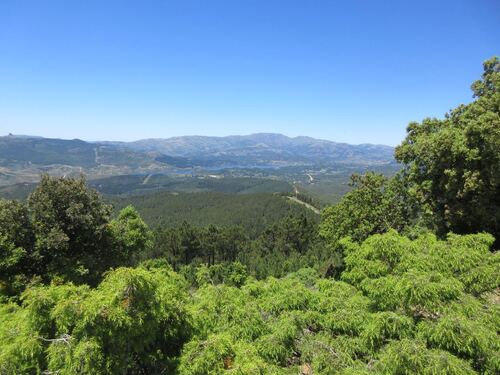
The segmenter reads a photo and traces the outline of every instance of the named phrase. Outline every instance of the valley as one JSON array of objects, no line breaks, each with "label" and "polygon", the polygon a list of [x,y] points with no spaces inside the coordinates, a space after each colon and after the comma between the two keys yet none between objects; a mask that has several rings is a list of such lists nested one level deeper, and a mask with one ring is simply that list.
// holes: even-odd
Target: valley
[{"label": "valley", "polygon": [[393,158],[391,147],[375,145],[351,145],[304,137],[291,138],[278,134],[254,134],[247,136],[212,137],[196,137],[192,136],[144,140],[133,142],[91,142],[11,135],[0,137],[0,197],[22,199],[33,189],[42,174],[70,177],[85,176],[90,185],[105,195],[116,196],[128,196],[146,194],[162,191],[177,192],[217,192],[247,194],[256,192],[285,193],[292,191],[292,185],[296,185],[323,204],[334,203],[349,190],[349,178],[351,174],[374,170],[391,176],[400,168]]}]

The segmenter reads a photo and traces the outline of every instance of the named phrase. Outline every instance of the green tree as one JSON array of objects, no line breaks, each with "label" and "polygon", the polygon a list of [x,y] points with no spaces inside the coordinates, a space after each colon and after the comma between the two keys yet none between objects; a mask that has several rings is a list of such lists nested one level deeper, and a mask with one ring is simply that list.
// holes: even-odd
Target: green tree
[{"label": "green tree", "polygon": [[237,259],[238,255],[245,251],[247,244],[248,246],[249,241],[248,237],[245,232],[244,228],[240,226],[230,226],[228,227],[223,227],[222,234],[222,239],[223,243],[220,249],[219,260],[225,262],[233,262]]},{"label": "green tree", "polygon": [[363,175],[355,175],[351,176],[353,190],[346,194],[338,204],[327,207],[323,210],[319,233],[333,247],[337,246],[339,240],[347,236],[359,242],[364,240],[373,234],[383,233],[391,229],[402,231],[412,224],[416,217],[416,210],[411,198],[406,192],[405,181],[398,175],[389,179],[380,174],[370,172]]},{"label": "green tree", "polygon": [[201,245],[203,253],[202,257],[204,261],[210,265],[214,265],[216,261],[216,256],[222,252],[223,243],[222,240],[222,234],[220,228],[216,227],[217,226],[211,224],[202,231],[201,236]]},{"label": "green tree", "polygon": [[278,277],[297,270],[302,267],[311,265],[317,261],[321,254],[321,246],[317,234],[317,222],[304,215],[294,216],[290,215],[276,223],[271,225],[254,241],[249,244],[248,248],[240,253],[238,260],[247,266],[251,274],[259,278],[264,278],[271,275]]},{"label": "green tree", "polygon": [[5,289],[6,294],[12,294],[21,289],[26,283],[30,276],[35,272],[37,261],[33,254],[35,239],[28,211],[24,204],[16,201],[0,200],[0,290]]},{"label": "green tree", "polygon": [[29,209],[36,238],[34,256],[38,261],[36,265],[40,276],[47,280],[56,275],[75,281],[96,282],[100,276],[114,261],[116,254],[112,241],[112,237],[109,225],[111,206],[104,203],[96,191],[88,188],[83,177],[78,179],[64,178],[54,178],[47,176],[43,176],[35,191],[29,197],[27,203]]},{"label": "green tree", "polygon": [[436,229],[439,234],[443,235],[450,231],[457,233],[472,233],[487,231],[499,239],[500,233],[500,60],[495,57],[484,62],[484,71],[481,79],[471,84],[475,99],[472,103],[459,106],[449,112],[443,120],[427,118],[420,123],[409,123],[405,140],[396,149],[396,159],[405,164],[405,174],[411,185],[412,191],[422,204],[424,212],[428,220]]},{"label": "green tree", "polygon": [[190,325],[185,307],[186,294],[184,280],[167,268],[152,266],[148,269],[140,267],[134,269],[122,268],[109,272],[97,288],[92,289],[85,285],[76,287],[71,283],[60,285],[41,286],[29,289],[24,293],[22,308],[12,304],[0,306],[0,374],[38,374],[42,373],[77,374],[131,374],[170,373],[175,368],[176,358],[190,333]]},{"label": "green tree", "polygon": [[305,253],[311,244],[316,240],[317,234],[317,224],[313,221],[309,219],[304,215],[299,216],[289,216],[278,222],[268,227],[259,237],[256,242],[256,246],[260,248],[263,254],[270,254],[274,252],[279,252],[286,256],[290,255],[293,251],[301,254]]},{"label": "green tree", "polygon": [[201,235],[200,231],[190,225],[188,222],[184,221],[179,229],[180,233],[181,241],[181,249],[184,259],[183,258],[184,264],[189,264],[192,260],[202,261],[202,252]]},{"label": "green tree", "polygon": [[133,265],[139,259],[148,253],[153,244],[152,234],[148,227],[144,222],[135,208],[131,206],[128,206],[119,212],[118,217],[110,222],[110,227],[115,243],[117,253],[115,262],[124,265]]},{"label": "green tree", "polygon": [[178,270],[185,260],[184,248],[182,245],[181,231],[177,228],[161,227],[154,231],[154,246],[146,256],[153,259],[158,258],[164,258],[171,264],[174,269]]}]

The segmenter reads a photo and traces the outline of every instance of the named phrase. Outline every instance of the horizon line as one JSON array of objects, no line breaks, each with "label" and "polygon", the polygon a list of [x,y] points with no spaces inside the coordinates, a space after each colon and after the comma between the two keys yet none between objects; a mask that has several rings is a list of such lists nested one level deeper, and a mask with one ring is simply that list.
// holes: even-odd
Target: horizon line
[{"label": "horizon line", "polygon": [[317,138],[306,135],[290,136],[282,133],[264,132],[259,132],[247,134],[231,134],[222,136],[200,135],[195,134],[191,135],[185,135],[165,137],[151,137],[125,141],[112,140],[108,139],[94,140],[79,138],[67,138],[49,137],[31,134],[17,134],[9,132],[5,135],[0,135],[0,137],[36,138],[43,139],[50,139],[70,141],[75,140],[91,143],[131,143],[143,141],[160,140],[168,140],[178,138],[196,137],[201,138],[218,138],[218,139],[234,137],[247,137],[259,135],[274,135],[283,136],[289,139],[306,138],[312,139],[318,141],[324,141],[338,144],[342,144],[354,146],[364,146],[362,145],[381,146],[395,148],[396,146],[386,144],[365,142],[361,143],[357,143],[341,142],[323,138]]}]

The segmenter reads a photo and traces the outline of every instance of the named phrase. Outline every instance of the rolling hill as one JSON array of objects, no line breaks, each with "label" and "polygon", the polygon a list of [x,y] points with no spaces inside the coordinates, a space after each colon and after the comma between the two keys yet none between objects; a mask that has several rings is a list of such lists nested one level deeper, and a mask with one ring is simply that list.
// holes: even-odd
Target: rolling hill
[{"label": "rolling hill", "polygon": [[[148,175],[123,175],[98,178],[87,182],[89,186],[97,190],[103,195],[111,197],[125,197],[143,195],[164,191],[176,193],[191,193],[214,192],[233,194],[274,193],[291,193],[293,189],[292,184],[286,181],[265,178],[243,177],[232,177],[218,178],[201,176],[197,177],[175,177],[159,174],[152,174]],[[0,187],[0,198],[24,200],[36,188],[37,182],[30,183],[19,183]]]},{"label": "rolling hill", "polygon": [[112,198],[111,202],[115,208],[115,212],[128,205],[133,205],[139,212],[142,218],[152,227],[161,226],[174,227],[185,221],[194,226],[206,226],[210,224],[221,226],[239,225],[243,227],[251,237],[258,235],[268,226],[290,215],[305,215],[312,220],[318,220],[319,216],[311,210],[278,194],[266,193],[242,194],[232,194],[217,192],[183,193],[160,192],[158,193],[122,198]]},{"label": "rolling hill", "polygon": [[112,145],[92,143],[76,139],[68,140],[23,136],[9,136],[0,137],[0,185],[15,183],[34,182],[38,180],[41,173],[71,176],[84,174],[92,178],[102,176],[119,175],[136,173],[165,173],[175,167],[160,160],[161,154],[153,152],[136,152],[128,148]]},{"label": "rolling hill", "polygon": [[164,139],[148,139],[120,144],[136,151],[154,151],[169,155],[191,159],[194,164],[211,166],[218,165],[239,165],[243,166],[258,165],[271,165],[275,166],[305,164],[313,165],[318,164],[339,163],[364,165],[379,164],[385,164],[393,162],[393,148],[389,146],[365,144],[353,145],[306,137],[296,137],[292,138],[281,134],[267,133],[260,133],[244,136],[211,137],[199,136],[191,136],[175,137]]},{"label": "rolling hill", "polygon": [[[36,183],[42,173],[60,176],[77,176],[83,173],[89,181],[118,176],[118,180],[105,180],[102,189],[126,189],[120,193],[155,189],[160,190],[179,191],[214,191],[211,187],[202,187],[210,182],[191,180],[186,186],[186,181],[181,182],[182,187],[171,189],[167,186],[178,185],[179,180],[171,181],[166,177],[161,181],[159,176],[227,177],[262,177],[310,186],[320,195],[339,193],[335,190],[347,182],[350,173],[361,173],[368,169],[392,173],[399,168],[393,158],[393,147],[379,145],[352,145],[305,137],[292,138],[279,134],[262,133],[243,136],[213,137],[189,136],[160,139],[148,139],[131,142],[88,142],[77,139],[69,140],[13,135],[0,137],[0,186],[11,186],[4,195],[11,196],[29,190],[29,186],[16,184]],[[145,178],[150,175],[155,176],[148,186],[140,186]],[[235,181],[231,181],[226,185],[232,185]]]}]

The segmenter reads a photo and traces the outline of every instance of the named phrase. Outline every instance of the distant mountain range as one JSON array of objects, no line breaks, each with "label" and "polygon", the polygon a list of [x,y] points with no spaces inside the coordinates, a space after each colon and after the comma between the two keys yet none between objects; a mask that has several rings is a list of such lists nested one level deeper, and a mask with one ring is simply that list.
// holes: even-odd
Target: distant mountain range
[{"label": "distant mountain range", "polygon": [[267,133],[259,133],[244,136],[209,137],[205,136],[191,136],[175,137],[164,139],[147,139],[121,144],[135,151],[142,152],[153,151],[168,155],[187,158],[196,161],[201,164],[209,162],[216,165],[228,164],[263,165],[309,164],[328,163],[354,163],[367,164],[392,162],[393,158],[393,148],[388,146],[367,144],[353,145],[301,136],[292,138],[281,134]]},{"label": "distant mountain range", "polygon": [[222,166],[226,165],[253,166],[311,165],[329,163],[363,164],[367,165],[393,162],[393,148],[389,146],[368,144],[354,145],[329,141],[307,137],[298,137],[292,138],[281,134],[267,133],[260,133],[251,135],[219,137],[189,136],[180,137],[145,139],[133,142],[111,142],[110,144],[128,148],[137,152],[157,152],[166,155],[188,159],[193,165],[206,166]]},{"label": "distant mountain range", "polygon": [[243,136],[212,137],[200,136],[187,136],[162,139],[146,139],[133,142],[88,142],[76,139],[68,140],[12,135],[0,137],[0,184],[36,181],[41,173],[49,173],[59,175],[72,175],[83,173],[91,178],[114,175],[133,174],[163,174],[182,173],[182,170],[199,169],[277,168],[286,167],[320,168],[338,165],[366,167],[394,164],[393,148],[389,146],[365,144],[353,145],[305,137],[297,137],[291,138],[280,134],[261,133]]}]

